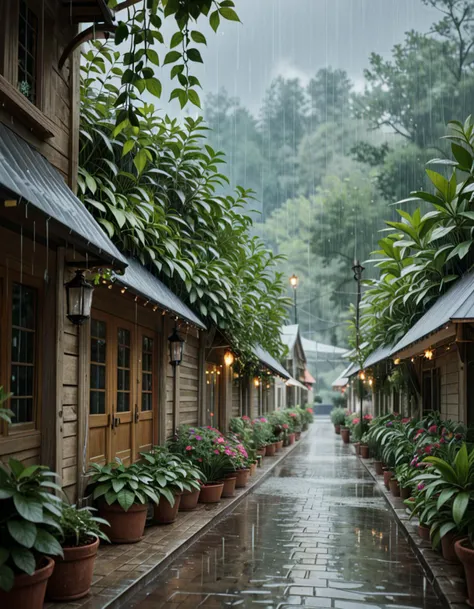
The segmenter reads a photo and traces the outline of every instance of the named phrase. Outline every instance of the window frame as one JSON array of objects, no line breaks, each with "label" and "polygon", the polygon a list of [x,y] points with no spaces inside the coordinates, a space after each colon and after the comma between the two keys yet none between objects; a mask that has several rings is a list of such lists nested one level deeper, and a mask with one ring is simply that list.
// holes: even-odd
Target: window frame
[{"label": "window frame", "polygon": [[[42,282],[37,278],[7,269],[0,267],[0,379],[5,391],[9,394],[11,385],[11,369],[12,361],[11,357],[12,339],[12,299],[14,282],[36,290],[35,317],[34,373],[33,386],[33,418],[32,422],[16,423],[9,424],[4,421],[0,421],[0,437],[4,439],[21,437],[40,432],[41,424],[42,400],[42,360],[41,355],[43,344],[41,322],[43,318],[43,299]],[[6,405],[10,406],[9,400]]]}]

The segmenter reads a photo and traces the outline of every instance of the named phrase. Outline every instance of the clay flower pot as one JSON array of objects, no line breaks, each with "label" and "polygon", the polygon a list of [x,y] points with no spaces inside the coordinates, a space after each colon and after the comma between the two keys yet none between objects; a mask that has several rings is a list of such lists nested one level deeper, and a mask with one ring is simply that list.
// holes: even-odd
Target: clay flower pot
[{"label": "clay flower pot", "polygon": [[342,428],[340,434],[344,443],[347,444],[350,442],[350,429],[346,427]]},{"label": "clay flower pot", "polygon": [[257,468],[257,462],[250,464],[250,476],[251,476],[255,475]]},{"label": "clay flower pot", "polygon": [[153,518],[154,522],[161,524],[169,524],[174,522],[177,517],[181,499],[181,494],[175,494],[175,499],[173,507],[165,497],[161,497],[158,504],[154,506],[154,516]]},{"label": "clay flower pot", "polygon": [[23,574],[15,576],[15,580],[13,588],[8,593],[0,589],[0,607],[7,609],[42,609],[48,580],[52,573],[55,565],[54,561],[50,558],[45,557],[42,566],[31,575]]},{"label": "clay flower pot", "polygon": [[295,433],[291,433],[288,435],[289,445],[291,445],[295,443]]},{"label": "clay flower pot", "polygon": [[352,445],[354,445],[356,455],[360,456],[360,443],[358,442],[356,442]]},{"label": "clay flower pot", "polygon": [[63,547],[64,558],[59,557],[55,557],[55,564],[53,573],[48,582],[46,595],[48,599],[56,601],[70,601],[82,598],[89,593],[92,582],[94,564],[98,549],[99,543],[99,538],[86,545],[75,547]]},{"label": "clay flower pot", "polygon": [[461,563],[463,564],[468,593],[468,598],[467,602],[471,607],[474,606],[474,551],[471,547],[468,539],[466,537],[455,542],[455,551]]},{"label": "clay flower pot", "polygon": [[296,432],[295,436],[295,440],[298,441],[300,440],[301,436],[301,432],[299,431],[297,432]]},{"label": "clay flower pot", "polygon": [[386,468],[383,472],[384,480],[384,484],[387,490],[390,490],[390,479],[392,478],[393,474],[394,473],[387,469]]},{"label": "clay flower pot", "polygon": [[334,425],[335,433],[338,435],[340,435],[341,431],[341,425]]},{"label": "clay flower pot", "polygon": [[224,486],[224,482],[217,482],[203,485],[200,492],[199,498],[199,502],[208,504],[213,503],[218,503],[221,498]]},{"label": "clay flower pot", "polygon": [[383,475],[383,465],[381,461],[374,461],[374,465],[376,474],[379,475]]},{"label": "clay flower pot", "polygon": [[453,563],[460,564],[460,561],[456,553],[455,546],[456,542],[464,538],[464,536],[456,535],[455,531],[451,531],[444,535],[441,539],[441,545],[443,558],[448,562]]},{"label": "clay flower pot", "polygon": [[391,478],[389,483],[391,492],[394,497],[399,497],[400,495],[400,487],[398,482],[399,481],[392,477]]},{"label": "clay flower pot", "polygon": [[283,440],[279,440],[281,441],[276,442],[276,452],[279,452],[283,447]]},{"label": "clay flower pot", "polygon": [[221,497],[224,498],[229,498],[234,496],[235,492],[237,477],[234,473],[230,476],[226,477],[226,479],[222,481],[224,485]]},{"label": "clay flower pot", "polygon": [[259,456],[264,457],[266,454],[266,447],[261,447],[263,448],[257,449],[257,455],[261,455]]},{"label": "clay flower pot", "polygon": [[197,507],[198,499],[199,501],[200,489],[192,491],[185,491],[181,494],[181,498],[179,506],[179,511],[192,511]]},{"label": "clay flower pot", "polygon": [[148,508],[148,504],[135,504],[130,507],[128,511],[124,511],[122,507],[117,503],[109,505],[102,501],[99,507],[99,516],[110,522],[110,528],[107,529],[106,533],[112,543],[135,543],[141,540],[143,536]]},{"label": "clay flower pot", "polygon": [[419,523],[418,528],[418,534],[421,539],[428,541],[430,541],[430,528]]},{"label": "clay flower pot", "polygon": [[247,468],[245,469],[238,470],[234,473],[236,473],[236,488],[241,488],[245,487],[248,483],[249,478],[250,474],[250,469]]},{"label": "clay flower pot", "polygon": [[363,459],[367,459],[370,457],[370,453],[369,446],[367,445],[361,445],[360,448],[360,454]]},{"label": "clay flower pot", "polygon": [[276,444],[268,444],[266,447],[266,456],[274,456],[276,451]]},{"label": "clay flower pot", "polygon": [[411,488],[407,486],[408,487],[401,487],[400,490],[400,496],[402,500],[404,500],[408,499],[411,495]]}]

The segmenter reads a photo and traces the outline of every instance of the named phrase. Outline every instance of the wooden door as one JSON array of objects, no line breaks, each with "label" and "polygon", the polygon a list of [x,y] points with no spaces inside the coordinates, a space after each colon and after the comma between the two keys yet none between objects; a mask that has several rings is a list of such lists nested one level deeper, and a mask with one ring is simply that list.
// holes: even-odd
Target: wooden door
[{"label": "wooden door", "polygon": [[109,350],[111,349],[108,317],[94,312],[91,321],[90,352],[90,389],[89,412],[89,430],[88,453],[89,461],[104,464],[110,460],[111,449],[110,444],[111,411],[110,407],[111,401],[111,376]]},{"label": "wooden door", "polygon": [[115,370],[113,382],[113,393],[111,409],[112,419],[111,427],[112,431],[112,459],[119,458],[126,466],[132,462],[134,451],[134,430],[133,407],[136,402],[136,378],[136,366],[133,354],[135,350],[133,325],[119,319],[114,325],[115,341]]},{"label": "wooden door", "polygon": [[157,434],[154,423],[156,419],[154,415],[157,411],[156,371],[157,369],[157,341],[154,339],[153,334],[143,329],[140,329],[137,342],[138,358],[137,397],[137,402],[135,405],[134,416],[136,444],[136,459],[140,457],[139,453],[149,451],[156,442]]}]

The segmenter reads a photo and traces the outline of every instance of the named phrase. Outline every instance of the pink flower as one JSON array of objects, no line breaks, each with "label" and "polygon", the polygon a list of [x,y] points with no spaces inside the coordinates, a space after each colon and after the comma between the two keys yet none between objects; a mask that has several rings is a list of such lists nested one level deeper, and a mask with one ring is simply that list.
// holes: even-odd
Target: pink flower
[{"label": "pink flower", "polygon": [[203,460],[203,459],[199,457],[197,460],[200,462],[204,461]]},{"label": "pink flower", "polygon": [[360,420],[359,418],[354,418],[352,421],[352,423],[356,425],[359,424]]},{"label": "pink flower", "polygon": [[225,442],[225,439],[223,437],[219,437],[217,440],[217,443],[222,444],[226,443]]},{"label": "pink flower", "polygon": [[307,408],[307,412],[310,412],[308,413],[313,414],[313,409],[311,408]]},{"label": "pink flower", "polygon": [[406,424],[411,421],[411,418],[409,417],[405,418],[403,418],[402,421],[403,424]]},{"label": "pink flower", "polygon": [[424,447],[424,452],[428,454],[431,452],[432,446],[433,445],[428,445]]},{"label": "pink flower", "polygon": [[250,417],[249,417],[245,415],[241,417],[243,420],[250,420]]},{"label": "pink flower", "polygon": [[195,438],[197,441],[201,441],[202,439],[202,437],[198,435],[196,435]]},{"label": "pink flower", "polygon": [[214,452],[216,454],[220,454],[220,451],[217,449],[215,449]]},{"label": "pink flower", "polygon": [[433,434],[437,433],[438,427],[437,429],[437,425],[433,425],[428,428],[428,432],[431,434]]},{"label": "pink flower", "polygon": [[421,482],[417,485],[417,489],[420,491],[424,489],[425,488],[425,484]]},{"label": "pink flower", "polygon": [[189,445],[187,447],[186,445],[186,450],[188,451],[192,451],[193,449],[193,447]]},{"label": "pink flower", "polygon": [[415,456],[411,462],[410,464],[413,468],[414,467],[418,464],[418,456]]},{"label": "pink flower", "polygon": [[229,456],[233,453],[232,452],[229,448],[226,448],[224,452],[226,452],[224,453]]},{"label": "pink flower", "polygon": [[289,429],[289,425],[285,423],[282,425],[283,429],[287,430],[285,429]]}]

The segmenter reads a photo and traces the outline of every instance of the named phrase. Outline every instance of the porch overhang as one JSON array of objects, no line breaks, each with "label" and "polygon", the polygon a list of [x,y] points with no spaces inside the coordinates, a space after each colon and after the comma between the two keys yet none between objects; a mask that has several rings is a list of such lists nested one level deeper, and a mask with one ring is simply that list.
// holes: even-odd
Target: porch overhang
[{"label": "porch overhang", "polygon": [[426,350],[447,342],[456,338],[456,324],[450,322],[446,325],[443,325],[442,327],[428,335],[400,350],[394,350],[390,353],[392,358],[407,359],[418,355]]},{"label": "porch overhang", "polygon": [[291,378],[291,376],[281,364],[269,353],[261,347],[258,346],[254,348],[254,354],[258,359],[261,363],[277,375],[287,380]]},{"label": "porch overhang", "polygon": [[112,26],[114,19],[112,11],[108,8],[106,0],[62,0],[62,4],[71,22],[76,24],[83,23],[105,23]]},{"label": "porch overhang", "polygon": [[125,259],[82,203],[68,187],[60,173],[37,151],[15,133],[4,125],[0,123],[0,198],[10,200],[3,210],[3,217],[14,226],[21,222],[22,226],[28,224],[27,210],[21,213],[20,219],[19,207],[29,205],[39,211],[49,226],[51,239],[55,230],[58,237],[79,249],[118,269],[124,269],[127,263]]}]

